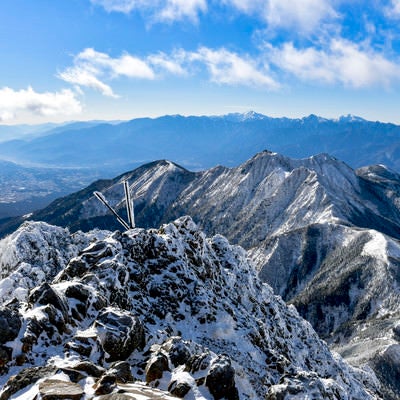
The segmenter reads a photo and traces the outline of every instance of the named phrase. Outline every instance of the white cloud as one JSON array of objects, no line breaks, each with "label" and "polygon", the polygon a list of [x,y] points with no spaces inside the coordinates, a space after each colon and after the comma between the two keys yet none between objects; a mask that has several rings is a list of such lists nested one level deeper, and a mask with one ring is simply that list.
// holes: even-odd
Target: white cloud
[{"label": "white cloud", "polygon": [[95,72],[83,67],[74,66],[76,67],[71,67],[58,74],[58,77],[67,82],[75,85],[79,88],[82,86],[97,90],[106,96],[113,97],[119,97],[115,95],[111,87],[98,79]]},{"label": "white cloud", "polygon": [[174,75],[183,76],[187,75],[187,71],[183,68],[182,64],[184,63],[184,53],[180,52],[174,52],[171,57],[164,53],[160,52],[160,53],[148,56],[147,61],[155,68],[166,71]]},{"label": "white cloud", "polygon": [[269,29],[283,28],[284,29],[296,29],[296,34],[309,34],[315,32],[323,23],[335,20],[338,16],[332,5],[332,0],[236,0],[223,0],[225,4],[231,5],[239,11],[248,14],[257,16],[267,22]]},{"label": "white cloud", "polygon": [[117,58],[111,58],[107,53],[98,52],[91,48],[87,48],[77,55],[74,59],[74,65],[59,73],[58,77],[69,83],[82,87],[88,87],[100,91],[103,95],[113,97],[118,97],[113,91],[111,87],[102,80],[114,80],[119,77],[125,77],[151,80],[155,79],[155,74],[150,65],[144,61],[138,58],[128,54],[124,54]]},{"label": "white cloud", "polygon": [[223,4],[229,5],[246,14],[254,14],[262,12],[261,13],[261,17],[265,14],[268,1],[264,0],[222,0]]},{"label": "white cloud", "polygon": [[162,20],[173,21],[178,20],[182,20],[187,18],[193,21],[197,21],[199,12],[203,12],[203,13],[207,11],[207,4],[206,0],[167,0],[165,5],[163,9],[158,13],[158,18]]},{"label": "white cloud", "polygon": [[5,86],[0,91],[0,121],[12,120],[20,112],[29,112],[33,114],[44,116],[67,115],[76,114],[82,112],[82,107],[80,103],[76,98],[75,93],[69,89],[65,89],[58,92],[46,92],[40,93],[36,92],[30,87],[17,91]]},{"label": "white cloud", "polygon": [[246,58],[225,49],[214,50],[203,47],[196,52],[188,53],[188,56],[191,61],[195,61],[203,63],[207,66],[210,76],[211,81],[222,84],[235,85],[240,85],[266,88],[269,89],[276,89],[280,85],[270,76],[270,72],[265,65],[261,65],[255,60],[250,58]]},{"label": "white cloud", "polygon": [[111,12],[116,11],[114,12],[130,13],[132,10],[137,9],[144,7],[148,7],[155,3],[154,1],[138,0],[91,0],[92,3],[103,7],[107,12]]},{"label": "white cloud", "polygon": [[337,14],[328,0],[298,0],[294,1],[290,0],[269,0],[267,8],[266,18],[270,26],[288,28],[294,27],[298,29],[302,32],[309,33],[315,30],[322,22],[336,18]]},{"label": "white cloud", "polygon": [[119,12],[128,14],[135,10],[136,10],[150,14],[152,19],[172,22],[178,20],[189,19],[195,22],[197,22],[199,12],[206,12],[207,8],[207,0],[90,0],[93,4],[101,6],[108,12]]},{"label": "white cloud", "polygon": [[117,58],[112,58],[105,53],[98,52],[90,48],[84,50],[74,58],[74,65],[59,73],[58,77],[76,86],[76,91],[86,87],[94,89],[106,96],[117,97],[110,85],[104,82],[114,80],[121,77],[146,79],[151,80],[163,78],[165,74],[179,76],[187,76],[195,74],[198,66],[207,68],[210,81],[220,84],[249,86],[267,89],[276,89],[280,86],[271,75],[268,65],[258,59],[240,55],[225,49],[213,49],[202,47],[196,51],[189,52],[182,49],[174,51],[169,55],[162,52],[150,55],[142,59],[136,57],[129,54],[125,54]]},{"label": "white cloud", "polygon": [[332,84],[339,83],[349,87],[359,88],[377,85],[382,85],[387,88],[395,81],[400,81],[400,66],[396,63],[387,59],[381,54],[376,52],[370,48],[363,49],[357,44],[341,39],[333,39],[327,49],[321,50],[311,47],[303,49],[296,49],[292,43],[287,43],[280,48],[270,48],[271,60],[281,69],[289,72],[301,79],[307,81],[318,81]]},{"label": "white cloud", "polygon": [[399,19],[400,17],[400,0],[391,0],[390,4],[385,8],[385,15],[389,18],[395,19]]}]

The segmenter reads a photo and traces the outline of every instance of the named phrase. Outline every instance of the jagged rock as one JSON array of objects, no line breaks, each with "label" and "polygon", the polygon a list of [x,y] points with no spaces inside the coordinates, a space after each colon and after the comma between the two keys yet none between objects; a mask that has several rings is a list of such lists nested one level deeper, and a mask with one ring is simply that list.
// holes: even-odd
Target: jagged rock
[{"label": "jagged rock", "polygon": [[209,366],[211,362],[212,358],[212,356],[209,351],[205,351],[205,352],[198,354],[193,355],[186,363],[185,371],[187,371],[193,374],[194,374],[199,371],[203,371],[207,369]]},{"label": "jagged rock", "polygon": [[[115,233],[103,239],[99,249],[110,248],[102,257],[86,257],[89,273],[71,280],[60,274],[49,284],[49,288],[62,299],[71,315],[66,325],[68,329],[61,335],[44,310],[53,308],[61,313],[54,305],[42,304],[32,297],[36,302],[25,303],[19,308],[22,324],[17,340],[21,340],[28,363],[55,363],[58,367],[73,368],[78,360],[87,360],[106,369],[98,388],[100,392],[125,390],[131,394],[135,383],[123,384],[118,382],[116,374],[111,374],[109,362],[127,360],[135,379],[146,379],[163,391],[176,390],[176,395],[183,395],[188,383],[193,389],[185,395],[197,398],[204,392],[207,400],[224,396],[232,399],[236,398],[234,369],[237,373],[237,387],[241,400],[264,398],[269,388],[279,385],[283,376],[289,376],[287,384],[300,386],[305,394],[316,377],[322,382],[328,379],[333,390],[348,393],[353,399],[374,400],[379,398],[374,375],[369,371],[354,370],[339,357],[333,356],[308,323],[300,318],[294,307],[289,307],[258,279],[255,268],[250,264],[244,249],[231,245],[222,235],[207,239],[188,216],[155,230],[133,229],[123,233]],[[96,299],[103,297],[109,303],[114,302],[113,295],[117,290],[126,293],[126,309],[110,307],[98,311],[94,306]],[[74,298],[81,293],[70,288],[75,297],[66,295],[70,286],[84,287],[90,294],[87,300]],[[72,311],[79,303],[83,307],[79,312],[82,319],[72,317]],[[304,381],[296,381],[298,372],[303,374]],[[217,381],[218,374],[222,374],[225,381]],[[99,371],[87,373],[92,378]],[[145,330],[147,343],[143,349]],[[76,260],[83,259],[84,251]]]},{"label": "jagged rock", "polygon": [[112,394],[107,394],[98,396],[96,399],[97,400],[131,400],[135,398],[130,395],[131,394],[117,393],[110,393]]},{"label": "jagged rock", "polygon": [[89,376],[96,377],[94,378],[99,378],[104,374],[106,370],[100,366],[93,363],[89,361],[83,361],[78,363],[71,366],[71,370],[72,369],[86,373]]},{"label": "jagged rock", "polygon": [[192,387],[186,382],[172,381],[174,382],[171,382],[168,388],[168,391],[173,395],[179,398],[184,398],[189,391],[190,391]]},{"label": "jagged rock", "polygon": [[162,391],[152,387],[146,386],[142,383],[135,383],[126,385],[122,384],[118,386],[118,392],[114,392],[109,394],[101,395],[95,398],[98,400],[126,400],[139,399],[148,400],[152,399],[167,400],[173,400],[177,398],[175,396],[171,396],[168,392]]},{"label": "jagged rock", "polygon": [[53,327],[56,327],[59,333],[61,334],[67,331],[66,325],[67,321],[65,320],[64,315],[61,311],[51,304],[47,304],[43,309],[43,312],[47,314],[50,325],[46,324],[43,325],[44,329],[45,330],[49,333],[49,337],[52,336],[54,330]]},{"label": "jagged rock", "polygon": [[175,368],[179,365],[184,365],[188,361],[191,356],[190,350],[189,349],[184,342],[181,337],[172,337],[165,342],[162,346],[162,349],[167,353],[170,360]]},{"label": "jagged rock", "polygon": [[135,349],[142,349],[145,343],[145,338],[143,325],[137,317],[130,314],[129,312],[112,308],[108,308],[100,313],[95,322],[95,326],[99,334],[99,340],[105,352],[109,354],[107,361],[125,360]]},{"label": "jagged rock", "polygon": [[89,266],[84,260],[75,258],[71,260],[70,261],[64,270],[60,273],[59,277],[60,281],[62,279],[71,279],[77,277],[81,277],[87,273]]},{"label": "jagged rock", "polygon": [[84,392],[81,386],[77,384],[72,382],[68,382],[56,379],[47,379],[39,384],[39,393],[42,400],[79,400],[84,396]]},{"label": "jagged rock", "polygon": [[117,377],[114,375],[105,374],[99,379],[93,387],[96,395],[100,395],[107,394],[111,393],[117,386]]},{"label": "jagged rock", "polygon": [[231,361],[229,357],[225,355],[220,355],[216,359],[212,361],[209,373],[207,375],[205,383],[215,400],[224,398],[228,400],[239,400],[238,392],[235,383],[235,370],[231,365]]},{"label": "jagged rock", "polygon": [[53,375],[56,370],[56,367],[51,367],[33,367],[24,369],[17,374],[9,378],[7,382],[0,393],[0,400],[7,400],[14,394],[39,380],[39,379]]},{"label": "jagged rock", "polygon": [[152,355],[152,356],[147,363],[146,368],[146,382],[148,383],[160,379],[165,371],[169,371],[168,359],[166,355],[160,352],[157,353]]},{"label": "jagged rock", "polygon": [[129,363],[124,361],[121,361],[111,364],[110,368],[107,372],[107,374],[115,375],[118,383],[122,383],[133,382],[134,380],[131,370],[131,367]]},{"label": "jagged rock", "polygon": [[8,309],[2,308],[0,311],[0,345],[10,341],[14,340],[17,336],[21,327],[21,319],[19,313],[15,311]]},{"label": "jagged rock", "polygon": [[86,303],[90,295],[90,291],[82,284],[78,282],[74,282],[70,285],[69,285],[65,291],[65,294],[67,297],[76,299],[84,303]]},{"label": "jagged rock", "polygon": [[12,349],[7,346],[1,345],[0,346],[0,371],[2,370],[11,359],[12,353]]},{"label": "jagged rock", "polygon": [[73,351],[77,353],[86,358],[90,358],[92,354],[96,354],[98,358],[94,359],[92,356],[94,362],[98,362],[104,358],[104,351],[95,332],[89,331],[84,331],[74,336],[71,341],[67,342],[65,346],[67,350]]},{"label": "jagged rock", "polygon": [[68,309],[66,301],[62,296],[58,293],[46,282],[40,286],[32,290],[29,296],[28,301],[31,303],[37,303],[43,305],[48,305],[48,304],[53,306],[61,312],[65,320],[69,319],[68,318]]},{"label": "jagged rock", "polygon": [[61,368],[56,372],[60,372],[68,376],[71,382],[77,383],[81,380],[85,378],[86,376],[85,374],[75,369],[64,367],[66,368]]}]

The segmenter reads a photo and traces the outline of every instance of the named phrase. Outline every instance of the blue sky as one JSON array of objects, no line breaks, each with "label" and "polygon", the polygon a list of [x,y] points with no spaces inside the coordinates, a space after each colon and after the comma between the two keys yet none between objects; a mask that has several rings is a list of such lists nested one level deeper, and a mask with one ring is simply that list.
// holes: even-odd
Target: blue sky
[{"label": "blue sky", "polygon": [[350,113],[369,119],[400,123],[400,0],[153,0],[2,0],[0,10],[0,123],[6,124],[95,119],[122,119],[169,114],[198,115],[222,114],[252,110],[272,116],[302,117],[312,113],[331,118]]}]

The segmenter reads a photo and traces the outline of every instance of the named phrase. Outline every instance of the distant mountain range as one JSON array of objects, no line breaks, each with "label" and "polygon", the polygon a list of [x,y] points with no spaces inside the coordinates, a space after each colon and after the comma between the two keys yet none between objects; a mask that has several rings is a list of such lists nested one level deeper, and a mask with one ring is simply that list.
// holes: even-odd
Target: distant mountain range
[{"label": "distant mountain range", "polygon": [[[0,158],[25,168],[30,167],[31,178],[26,176],[19,192],[21,198],[17,204],[0,195],[0,219],[35,210],[60,194],[69,193],[79,188],[75,183],[82,181],[80,188],[100,177],[111,177],[157,159],[168,159],[192,170],[200,170],[222,165],[230,167],[238,165],[256,153],[266,149],[295,158],[302,158],[325,152],[342,160],[354,168],[375,164],[382,164],[400,172],[400,127],[393,124],[367,121],[351,115],[332,120],[311,115],[302,119],[272,118],[252,112],[242,114],[237,113],[220,116],[183,117],[179,115],[154,118],[140,118],[125,122],[118,121],[106,122],[102,121],[74,122],[59,125],[49,124],[34,126],[10,126],[0,125]],[[0,193],[8,192],[2,189],[13,185],[13,178],[0,168]],[[38,189],[38,185],[46,186],[48,194],[37,201],[24,202],[23,197],[28,198]],[[72,181],[73,185],[66,184],[60,189],[60,170],[54,170],[53,180],[50,168],[62,168],[65,182]],[[47,169],[44,179],[42,167]],[[82,169],[82,174],[75,170]],[[4,138],[15,138],[8,141]],[[86,174],[86,179],[80,177]]]},{"label": "distant mountain range", "polygon": [[[400,397],[400,388],[397,377],[400,353],[400,280],[399,276],[400,254],[400,175],[384,166],[371,166],[355,170],[332,156],[322,154],[297,161],[265,150],[238,167],[230,168],[219,166],[202,172],[192,172],[169,161],[152,162],[114,179],[97,181],[82,191],[57,200],[46,208],[32,215],[31,219],[68,227],[73,231],[97,228],[122,229],[116,220],[92,194],[99,189],[123,217],[125,210],[122,181],[127,180],[134,198],[136,224],[141,227],[154,227],[183,215],[189,215],[210,235],[222,233],[231,241],[246,248],[257,267],[260,277],[288,302],[296,305],[301,315],[310,321],[318,333],[336,350],[356,366],[370,366],[382,382],[389,400]],[[1,227],[2,233],[13,230],[25,219],[16,219]]]},{"label": "distant mountain range", "polygon": [[[192,169],[205,169],[216,165],[235,166],[262,150],[267,149],[295,158],[303,158],[316,154],[326,152],[344,161],[354,168],[374,164],[384,164],[393,169],[400,171],[400,127],[393,124],[367,121],[351,115],[334,120],[311,115],[302,119],[272,118],[252,112],[242,114],[230,114],[222,116],[165,116],[153,119],[141,118],[125,122],[106,123],[97,121],[72,123],[58,126],[41,133],[41,137],[32,137],[0,143],[0,158],[18,163],[56,167],[109,167],[133,165],[160,159],[167,159]],[[0,130],[6,130],[5,126],[0,126]]]}]

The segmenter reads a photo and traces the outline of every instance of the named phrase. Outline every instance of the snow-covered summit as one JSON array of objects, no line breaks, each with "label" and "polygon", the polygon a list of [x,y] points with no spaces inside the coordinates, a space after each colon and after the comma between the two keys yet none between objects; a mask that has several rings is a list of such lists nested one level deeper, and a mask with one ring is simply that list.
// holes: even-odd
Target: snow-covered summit
[{"label": "snow-covered summit", "polygon": [[[295,309],[288,306],[259,280],[243,249],[230,245],[222,235],[207,239],[188,216],[155,230],[134,229],[124,233],[116,232],[92,243],[65,266],[60,264],[58,275],[45,281],[30,291],[27,301],[10,301],[0,309],[0,315],[4,322],[1,353],[3,390],[0,398],[11,395],[19,399],[29,400],[61,381],[58,386],[85,393],[88,399],[104,394],[125,390],[128,394],[139,388],[128,385],[133,380],[146,380],[147,384],[187,399],[258,399],[295,398],[354,399],[380,399],[374,374],[349,367],[340,357],[333,355],[307,322],[300,318]],[[7,377],[17,373],[19,378],[7,381]]]}]

